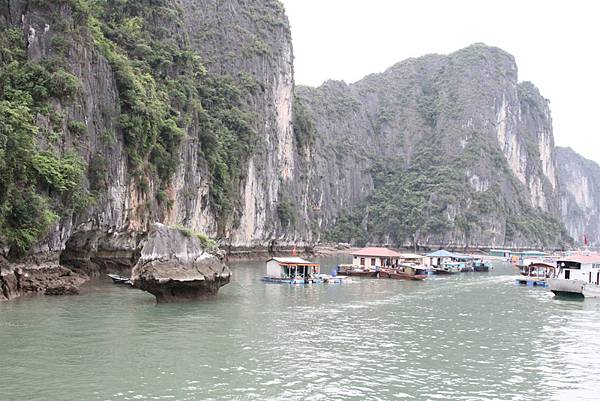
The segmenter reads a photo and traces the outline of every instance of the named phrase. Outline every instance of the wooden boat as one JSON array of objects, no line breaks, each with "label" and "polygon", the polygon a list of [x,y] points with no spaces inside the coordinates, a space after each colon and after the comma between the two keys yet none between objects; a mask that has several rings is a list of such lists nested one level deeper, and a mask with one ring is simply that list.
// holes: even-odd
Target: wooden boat
[{"label": "wooden boat", "polygon": [[125,285],[133,286],[133,282],[130,279],[130,278],[120,276],[116,274],[107,274],[112,280],[114,284]]},{"label": "wooden boat", "polygon": [[348,276],[363,277],[379,277],[377,276],[381,273],[380,272],[368,270],[353,270],[349,271],[345,271],[344,274]]},{"label": "wooden boat", "polygon": [[363,277],[379,277],[380,272],[376,269],[361,268],[351,265],[342,264],[337,266],[337,272],[346,276]]},{"label": "wooden boat", "polygon": [[441,267],[434,267],[433,269],[433,273],[437,275],[449,275],[456,274],[460,272],[460,270],[456,271],[457,270],[451,270],[447,268]]},{"label": "wooden boat", "polygon": [[386,270],[384,273],[383,269],[380,273],[380,278],[387,278],[401,280],[423,280],[427,278],[427,274],[416,274],[404,272],[400,270]]}]

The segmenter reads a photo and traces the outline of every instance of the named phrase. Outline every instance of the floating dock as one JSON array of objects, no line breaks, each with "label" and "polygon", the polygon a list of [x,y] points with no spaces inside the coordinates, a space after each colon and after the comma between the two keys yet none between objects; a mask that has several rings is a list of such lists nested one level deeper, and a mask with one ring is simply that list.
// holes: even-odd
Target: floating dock
[{"label": "floating dock", "polygon": [[548,283],[546,282],[545,278],[535,277],[520,277],[515,280],[515,283],[519,285],[526,285],[529,287],[548,287]]}]

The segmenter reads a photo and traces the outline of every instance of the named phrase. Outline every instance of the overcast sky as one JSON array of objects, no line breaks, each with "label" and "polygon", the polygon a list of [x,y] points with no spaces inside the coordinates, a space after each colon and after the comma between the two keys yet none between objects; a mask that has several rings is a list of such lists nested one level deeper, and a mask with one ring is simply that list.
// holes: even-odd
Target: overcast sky
[{"label": "overcast sky", "polygon": [[570,146],[583,155],[600,163],[600,138],[598,100],[600,92],[600,2],[579,0],[558,1],[514,0],[409,0],[283,0],[291,25],[295,57],[295,77],[298,84],[317,86],[327,79],[340,79],[349,83],[357,81],[369,73],[380,72],[399,61],[431,53],[449,53],[477,42],[502,48],[515,56],[519,70],[519,80],[532,81],[551,102],[556,143],[561,146]]}]

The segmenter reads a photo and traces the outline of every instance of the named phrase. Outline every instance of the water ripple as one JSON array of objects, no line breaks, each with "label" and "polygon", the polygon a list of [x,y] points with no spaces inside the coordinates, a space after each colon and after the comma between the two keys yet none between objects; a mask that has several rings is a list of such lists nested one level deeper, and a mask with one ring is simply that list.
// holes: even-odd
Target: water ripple
[{"label": "water ripple", "polygon": [[263,265],[248,263],[234,266],[234,282],[223,289],[217,301],[190,305],[156,305],[148,294],[107,284],[94,284],[94,290],[78,297],[54,298],[43,297],[0,305],[0,340],[4,346],[0,390],[3,400],[37,399],[86,400],[135,400],[139,399],[214,400],[484,400],[595,399],[600,381],[599,301],[572,302],[555,299],[547,290],[514,286],[514,270],[502,266],[487,274],[465,274],[449,277],[435,277],[424,282],[364,279],[344,286],[294,286],[266,285],[259,281]]}]

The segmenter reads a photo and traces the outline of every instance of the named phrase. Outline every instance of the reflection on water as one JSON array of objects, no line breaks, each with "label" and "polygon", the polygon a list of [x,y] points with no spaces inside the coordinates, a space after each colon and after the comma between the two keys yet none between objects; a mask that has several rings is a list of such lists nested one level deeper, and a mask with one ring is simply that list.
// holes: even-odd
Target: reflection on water
[{"label": "reflection on water", "polygon": [[[60,400],[206,399],[223,400],[337,400],[382,400],[401,399],[480,400],[596,399],[600,380],[600,301],[556,300],[548,290],[514,286],[514,272],[509,266],[499,266],[491,273],[469,273],[448,277],[435,277],[423,282],[359,279],[348,285],[287,286],[260,282],[264,264],[259,262],[233,262],[234,281],[222,289],[217,300],[205,303],[155,306],[152,295],[103,282],[94,283],[79,297],[43,297],[0,304],[0,341],[2,345],[1,400],[43,399]],[[322,271],[328,271],[338,260],[326,259]]]}]

